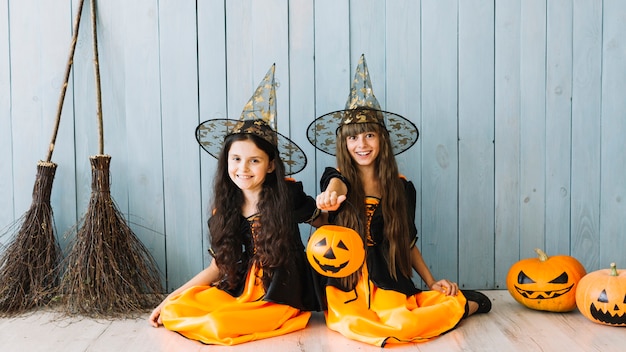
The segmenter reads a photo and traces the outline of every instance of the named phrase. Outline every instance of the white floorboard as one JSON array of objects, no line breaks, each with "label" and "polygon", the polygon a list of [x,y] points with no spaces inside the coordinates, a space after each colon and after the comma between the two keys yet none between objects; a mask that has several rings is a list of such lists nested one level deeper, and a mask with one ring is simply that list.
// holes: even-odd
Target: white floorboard
[{"label": "white floorboard", "polygon": [[[231,352],[248,351],[260,352],[265,351],[279,352],[304,351],[310,352],[343,351],[376,351],[380,348],[349,340],[325,327],[323,314],[315,312],[306,329],[287,335],[228,347],[204,345],[187,339],[163,328],[152,328],[145,319],[102,320],[67,318],[50,311],[40,311],[18,317],[0,319],[0,351],[62,351],[66,352],[91,351],[168,351],[227,351]],[[492,299],[493,309],[489,314],[477,315],[465,320],[454,330],[429,342],[395,346],[390,346],[386,349],[398,351],[547,351],[587,352],[592,351],[611,352],[626,351],[626,328],[601,325],[589,321],[576,310],[566,313],[552,313],[531,310],[520,305],[504,290],[484,291]]]}]

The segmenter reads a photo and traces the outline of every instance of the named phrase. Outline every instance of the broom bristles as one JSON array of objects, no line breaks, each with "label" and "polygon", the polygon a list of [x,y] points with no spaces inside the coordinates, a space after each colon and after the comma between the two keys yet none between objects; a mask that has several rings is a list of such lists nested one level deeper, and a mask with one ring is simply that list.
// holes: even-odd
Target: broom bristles
[{"label": "broom bristles", "polygon": [[67,266],[61,285],[61,290],[66,313],[72,315],[76,314],[99,317],[142,313],[160,303],[162,289],[160,276],[154,260],[150,253],[129,227],[110,195],[109,171],[110,155],[98,155],[91,158],[92,170],[92,192],[88,208],[74,239],[67,260]]},{"label": "broom bristles", "polygon": [[15,229],[19,229],[0,257],[0,316],[12,316],[20,314],[37,307],[47,305],[56,295],[60,279],[60,265],[62,258],[62,253],[55,234],[55,228],[52,209],[50,203],[51,191],[57,164],[39,161],[37,168],[37,174],[33,191],[33,201],[28,211],[9,228],[9,232]]}]

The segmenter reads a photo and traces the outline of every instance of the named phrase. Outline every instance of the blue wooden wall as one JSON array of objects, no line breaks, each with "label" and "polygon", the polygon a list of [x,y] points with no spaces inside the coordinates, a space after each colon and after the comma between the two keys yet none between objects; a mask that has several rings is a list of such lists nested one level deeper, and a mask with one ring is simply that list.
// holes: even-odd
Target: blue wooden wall
[{"label": "blue wooden wall", "polygon": [[[418,187],[419,246],[436,277],[456,280],[465,288],[502,289],[509,266],[521,258],[534,256],[534,247],[544,248],[549,255],[568,254],[577,257],[589,271],[606,267],[613,261],[626,268],[626,152],[626,3],[622,0],[232,0],[99,0],[98,28],[106,153],[111,155],[112,196],[138,236],[154,255],[171,291],[208,264],[206,222],[215,160],[201,151],[194,139],[194,127],[205,119],[237,116],[270,65],[276,62],[279,131],[297,141],[310,159],[307,168],[296,176],[312,196],[318,192],[317,180],[325,166],[335,164],[332,157],[316,151],[307,141],[304,130],[315,117],[344,107],[358,56],[366,54],[375,93],[384,109],[408,117],[421,129],[418,144],[397,158],[402,172]],[[78,0],[0,0],[0,229],[10,225],[30,207],[37,161],[46,158]],[[84,214],[91,191],[90,157],[98,152],[89,14],[87,1],[57,142],[52,159],[58,166],[51,199],[60,243],[67,244],[66,233]],[[11,240],[8,231],[0,239],[5,244]],[[312,231],[303,225],[303,239]]]}]

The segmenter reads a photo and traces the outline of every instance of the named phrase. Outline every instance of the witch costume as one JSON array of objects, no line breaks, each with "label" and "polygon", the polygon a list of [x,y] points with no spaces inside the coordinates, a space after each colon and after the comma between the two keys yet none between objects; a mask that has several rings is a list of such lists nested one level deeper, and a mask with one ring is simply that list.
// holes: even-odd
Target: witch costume
[{"label": "witch costume", "polygon": [[[467,313],[466,299],[462,293],[453,297],[437,291],[423,291],[417,288],[411,278],[396,270],[395,278],[389,273],[386,256],[389,249],[385,237],[382,207],[378,206],[381,199],[366,195],[365,233],[361,235],[366,248],[366,258],[355,286],[346,288],[341,279],[327,278],[322,285],[325,286],[326,323],[329,328],[349,338],[377,346],[390,344],[426,341],[454,328]],[[351,87],[351,92],[344,110],[336,111],[315,119],[307,128],[307,137],[316,148],[330,155],[335,155],[337,132],[342,125],[360,123],[377,123],[388,130],[393,151],[395,155],[407,150],[418,140],[419,132],[415,125],[400,115],[381,110],[378,102],[373,93],[365,58],[361,56]],[[399,175],[404,185],[409,223],[406,243],[410,243],[408,250],[416,244],[417,230],[415,224],[416,190],[412,182]],[[320,179],[320,187],[324,192],[332,178],[340,178],[350,190],[350,184],[337,169],[328,167]],[[345,209],[345,203],[338,210],[329,214],[329,221],[333,223],[338,213]]]},{"label": "witch costume", "polygon": [[[302,329],[307,325],[312,310],[319,310],[311,279],[312,275],[304,255],[304,248],[297,223],[311,222],[319,213],[314,199],[304,193],[302,184],[292,179],[286,179],[292,213],[291,229],[290,250],[285,255],[288,259],[288,264],[278,268],[265,268],[255,261],[255,239],[260,230],[260,220],[257,214],[247,218],[241,217],[239,228],[235,228],[231,235],[242,247],[236,270],[238,276],[232,279],[236,285],[226,285],[226,277],[210,285],[192,287],[168,299],[161,311],[162,324],[168,329],[206,344],[232,345],[285,334]],[[243,110],[239,121],[226,119],[215,119],[203,122],[196,128],[196,137],[203,149],[216,158],[220,152],[224,136],[241,133],[254,134],[277,146],[288,175],[301,171],[306,163],[306,157],[299,147],[270,126],[275,120],[276,110],[275,101],[274,64]],[[263,275],[264,269],[272,275]],[[209,231],[212,224],[212,217],[209,221]]]}]

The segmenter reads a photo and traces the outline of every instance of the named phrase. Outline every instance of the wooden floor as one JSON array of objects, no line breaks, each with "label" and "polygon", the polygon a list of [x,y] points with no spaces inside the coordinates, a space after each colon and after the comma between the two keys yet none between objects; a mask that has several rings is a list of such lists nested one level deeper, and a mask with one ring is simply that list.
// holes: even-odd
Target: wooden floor
[{"label": "wooden floor", "polygon": [[[152,328],[145,319],[130,320],[98,321],[89,319],[63,318],[47,310],[15,318],[0,319],[0,350],[5,351],[114,351],[118,352],[127,351],[227,351],[231,352],[246,351],[264,352],[299,351],[374,351],[380,348],[349,340],[325,328],[323,315],[319,313],[314,314],[307,328],[301,331],[283,336],[229,347],[203,345],[162,328]],[[626,328],[601,325],[589,321],[576,310],[568,313],[553,313],[530,310],[516,303],[506,290],[484,291],[492,300],[493,308],[489,314],[477,315],[465,320],[454,330],[430,342],[395,346],[390,346],[386,349],[398,351],[552,351],[583,352],[596,351],[608,352],[626,351]]]}]

